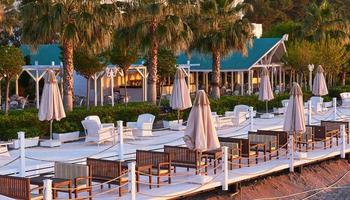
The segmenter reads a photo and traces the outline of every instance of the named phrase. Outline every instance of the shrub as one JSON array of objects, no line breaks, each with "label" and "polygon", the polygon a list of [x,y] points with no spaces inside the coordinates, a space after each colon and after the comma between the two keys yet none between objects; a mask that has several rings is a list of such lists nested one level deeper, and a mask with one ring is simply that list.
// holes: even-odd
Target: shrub
[{"label": "shrub", "polygon": [[345,92],[350,92],[350,85],[346,85],[344,86],[337,86],[329,89],[329,96],[331,97],[335,97],[340,98],[340,93]]}]

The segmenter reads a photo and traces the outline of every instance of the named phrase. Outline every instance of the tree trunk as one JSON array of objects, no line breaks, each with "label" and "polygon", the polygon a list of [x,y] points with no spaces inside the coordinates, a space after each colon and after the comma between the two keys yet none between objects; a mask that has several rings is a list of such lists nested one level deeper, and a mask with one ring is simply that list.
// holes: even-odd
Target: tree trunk
[{"label": "tree trunk", "polygon": [[156,29],[158,25],[156,20],[154,19],[150,27],[151,43],[151,47],[149,51],[149,56],[148,73],[149,71],[148,80],[148,101],[153,102],[151,103],[156,104],[157,98],[157,73],[158,55],[158,51],[159,45],[156,34]]},{"label": "tree trunk", "polygon": [[125,106],[127,106],[129,99],[128,99],[127,84],[127,78],[126,80],[127,74],[128,76],[127,69],[124,73],[124,82],[125,96],[125,101],[124,99],[125,103]]},{"label": "tree trunk", "polygon": [[215,50],[212,53],[213,60],[212,67],[212,77],[211,84],[212,88],[211,93],[212,98],[216,99],[220,98],[220,86],[219,88],[220,82],[220,78],[221,80],[220,73],[220,66],[221,56],[219,51]]},{"label": "tree trunk", "polygon": [[346,85],[346,72],[342,72],[341,75],[341,85],[344,86]]},{"label": "tree trunk", "polygon": [[73,50],[74,52],[73,45],[73,41],[71,40],[67,40],[63,42],[63,52],[64,72],[64,101],[65,107],[67,111],[72,111],[73,109],[73,74],[74,70],[73,61]]},{"label": "tree trunk", "polygon": [[91,77],[88,77],[87,80],[87,85],[86,98],[86,102],[87,110],[89,110],[90,106],[90,87]]},{"label": "tree trunk", "polygon": [[5,80],[6,82],[6,89],[5,104],[5,112],[7,116],[9,109],[9,98],[10,82],[10,78],[8,77],[7,76]]}]

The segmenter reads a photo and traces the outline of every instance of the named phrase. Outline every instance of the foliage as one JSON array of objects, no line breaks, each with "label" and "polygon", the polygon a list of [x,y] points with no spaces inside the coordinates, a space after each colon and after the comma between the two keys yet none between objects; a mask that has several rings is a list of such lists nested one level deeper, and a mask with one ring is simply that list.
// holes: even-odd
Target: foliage
[{"label": "foliage", "polygon": [[161,48],[158,53],[158,74],[160,81],[164,81],[164,79],[168,77],[172,77],[175,75],[176,69],[175,64],[176,66],[176,57],[173,52],[164,48]]},{"label": "foliage", "polygon": [[341,98],[340,97],[340,93],[347,92],[349,92],[350,90],[350,85],[346,85],[344,86],[336,86],[329,89],[329,93],[328,96],[333,97]]},{"label": "foliage", "polygon": [[290,35],[289,36],[289,37],[294,38],[300,34],[301,23],[293,21],[284,21],[282,22],[275,24],[277,25],[272,25],[270,29],[268,31],[264,31],[262,37],[281,37],[286,34]]},{"label": "foliage", "polygon": [[130,66],[135,63],[138,59],[139,58],[138,51],[138,45],[137,40],[134,36],[132,32],[133,31],[132,29],[128,27],[124,27],[117,30],[114,36],[113,41],[112,48],[110,52],[109,53],[109,58],[110,62],[122,68],[125,73],[126,73]]},{"label": "foliage", "polygon": [[20,21],[20,14],[18,10],[14,8],[14,0],[2,0],[0,4],[0,45],[8,45],[12,44],[16,46],[20,46],[20,36],[21,32]]},{"label": "foliage", "polygon": [[10,79],[21,72],[22,70],[22,66],[25,64],[23,55],[22,54],[20,49],[13,46],[0,46],[0,74],[9,78]]},{"label": "foliage", "polygon": [[221,78],[220,75],[220,70],[221,56],[227,56],[234,52],[240,52],[245,55],[247,54],[247,43],[251,44],[253,36],[252,31],[252,26],[248,19],[242,16],[251,8],[250,5],[243,3],[236,5],[236,0],[200,0],[200,12],[190,18],[191,27],[194,33],[194,40],[191,48],[202,53],[212,54],[212,92],[211,96],[215,98],[220,98],[220,93],[219,86]]},{"label": "foliage", "polygon": [[104,64],[100,62],[99,58],[96,56],[92,55],[88,52],[83,49],[79,49],[74,52],[74,66],[77,73],[83,76],[87,79],[91,78],[94,74],[103,70],[105,66]]},{"label": "foliage", "polygon": [[314,43],[304,40],[300,41],[294,41],[288,44],[287,50],[288,54],[285,55],[283,59],[286,65],[291,67],[300,73],[307,72],[308,68],[307,69],[308,64],[312,64],[312,63],[316,64],[316,49]]},{"label": "foliage", "polygon": [[[73,111],[66,114],[66,118],[53,123],[53,132],[63,133],[66,132],[70,132],[79,130],[82,131],[81,121],[88,115],[98,115],[103,123],[115,123],[119,120],[123,120],[124,122],[137,120],[137,116],[144,113],[151,113],[158,117],[159,111],[159,107],[146,103],[129,103],[131,105],[127,107],[119,104],[113,107],[110,106],[94,107],[89,110],[82,108],[77,108]],[[12,111],[7,115],[0,115],[0,140],[8,140],[17,138],[17,131],[26,131],[26,136],[47,136],[49,132],[49,122],[39,122],[36,109],[27,109],[25,110],[18,110]]]}]

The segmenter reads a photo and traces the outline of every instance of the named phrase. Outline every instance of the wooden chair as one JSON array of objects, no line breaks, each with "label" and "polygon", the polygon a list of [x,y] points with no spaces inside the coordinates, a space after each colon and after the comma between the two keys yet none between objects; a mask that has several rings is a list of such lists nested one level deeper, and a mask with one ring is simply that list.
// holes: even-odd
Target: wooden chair
[{"label": "wooden chair", "polygon": [[337,130],[338,134],[337,134],[339,138],[340,136],[340,127],[341,125],[345,125],[346,139],[348,145],[350,140],[349,133],[349,122],[345,121],[321,121],[321,126],[325,126],[326,132],[331,131]]},{"label": "wooden chair", "polygon": [[237,142],[230,142],[230,139],[232,138],[219,137],[219,141],[221,146],[225,146],[228,147],[228,151],[229,153],[228,158],[231,163],[230,166],[230,170],[232,170],[234,165],[233,162],[234,160],[238,160],[239,164],[239,168],[241,168],[242,160],[242,143],[240,140],[237,144]]},{"label": "wooden chair", "polygon": [[174,173],[176,173],[176,167],[183,167],[187,168],[187,171],[189,171],[189,168],[194,168],[196,171],[196,175],[200,174],[200,173],[203,167],[205,169],[205,173],[207,174],[208,168],[208,156],[197,150],[193,150],[186,148],[188,147],[169,146],[165,145],[164,148],[164,152],[169,153],[171,157],[171,161],[172,161],[171,165],[174,166]]},{"label": "wooden chair", "polygon": [[84,192],[88,192],[89,194],[89,199],[92,200],[92,187],[91,189],[92,184],[91,169],[90,167],[86,165],[76,164],[69,163],[55,162],[54,167],[54,178],[69,179],[73,181],[73,188],[75,189],[69,189],[65,187],[67,186],[62,187],[62,189],[55,189],[55,192],[66,192],[70,193],[73,192],[75,196],[75,198],[78,198],[78,193]]},{"label": "wooden chair", "polygon": [[314,150],[315,138],[314,133],[314,129],[312,127],[306,126],[306,130],[305,133],[300,134],[296,135],[296,145],[299,146],[299,151],[301,151],[302,146],[306,145],[305,146],[306,152],[307,152],[309,148],[308,148],[311,143],[311,147],[313,151]]},{"label": "wooden chair", "polygon": [[[120,186],[124,184],[128,181],[127,174],[127,169],[122,169],[122,161],[103,160],[101,159],[87,158],[87,164],[91,170],[92,181],[102,183],[112,180],[114,180],[108,183],[109,188],[111,184],[115,184],[119,186]],[[121,187],[119,187],[119,196],[121,196]],[[101,190],[103,187],[103,185],[101,185]],[[116,180],[117,177],[121,177],[117,179]]]},{"label": "wooden chair", "polygon": [[[136,153],[136,165],[137,171],[145,172],[150,177],[149,181],[150,187],[151,190],[152,179],[152,175],[158,176],[157,177],[157,187],[161,186],[160,185],[160,179],[163,175],[168,177],[168,182],[170,185],[171,181],[171,158],[170,154],[165,152],[149,151],[141,150],[137,150]],[[137,172],[136,175],[137,182],[139,181],[139,177],[140,173]],[[139,190],[139,183],[137,183],[137,190]],[[148,169],[148,171],[144,171]]]},{"label": "wooden chair", "polygon": [[271,161],[273,152],[277,152],[276,153],[277,160],[279,157],[279,143],[278,134],[274,135],[261,133],[259,135],[257,132],[253,132],[249,131],[248,133],[248,137],[251,143],[256,144],[264,144],[264,146],[260,146],[258,147],[258,151],[263,152],[265,156],[264,157],[265,162],[266,160],[266,152],[269,152],[269,158]]},{"label": "wooden chair", "polygon": [[258,161],[258,146],[254,144],[251,144],[249,139],[241,138],[220,138],[219,136],[219,141],[226,142],[235,143],[239,144],[241,151],[241,157],[243,157],[247,158],[248,167],[250,166],[250,162],[251,158],[255,158],[256,162],[257,165]]},{"label": "wooden chair", "polygon": [[331,143],[330,144],[330,147],[332,147],[332,141],[335,136],[337,139],[337,146],[338,144],[338,135],[337,137],[338,132],[336,130],[332,131],[326,131],[326,127],[325,126],[313,125],[308,125],[305,127],[312,127],[312,130],[314,134],[314,141],[321,142],[325,143],[324,144],[324,149],[328,148],[327,147],[327,142]]},{"label": "wooden chair", "polygon": [[17,177],[4,175],[0,175],[0,194],[10,198],[24,200],[43,200],[43,196],[39,191],[38,195],[31,192],[35,190],[41,190],[38,188],[32,188],[31,190],[30,183],[30,179],[28,178]]}]

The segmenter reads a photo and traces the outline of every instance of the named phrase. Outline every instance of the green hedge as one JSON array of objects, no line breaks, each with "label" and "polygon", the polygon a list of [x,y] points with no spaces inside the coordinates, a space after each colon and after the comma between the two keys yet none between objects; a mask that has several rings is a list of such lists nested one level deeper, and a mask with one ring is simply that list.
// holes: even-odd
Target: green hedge
[{"label": "green hedge", "polygon": [[[58,122],[53,122],[53,131],[61,133],[82,130],[81,122],[87,115],[98,115],[103,123],[116,123],[117,120],[123,120],[124,122],[137,120],[138,115],[145,113],[149,113],[153,114],[158,118],[155,120],[160,120],[164,119],[169,120],[173,120],[177,119],[177,111],[172,111],[169,107],[169,103],[166,99],[161,102],[161,107],[147,103],[130,103],[126,106],[122,104],[118,104],[114,107],[110,106],[106,106],[92,107],[89,111],[84,108],[75,108],[73,112],[66,113],[67,117]],[[5,140],[17,138],[17,131],[25,131],[27,137],[38,136],[47,136],[49,132],[49,122],[40,122],[37,118],[37,109],[27,109],[22,111],[11,111],[8,116],[0,113],[0,140]],[[265,103],[258,100],[256,94],[251,96],[223,96],[217,100],[210,99],[212,111],[222,115],[226,111],[233,110],[234,106],[240,104],[251,105],[260,112],[265,111]],[[284,94],[275,95],[275,99],[269,102],[269,109],[276,107],[281,107],[281,100],[290,98],[288,93],[282,93]],[[180,112],[180,117],[186,120],[191,109]],[[330,96],[336,96],[334,90],[338,94],[340,90],[336,88],[330,90]],[[308,92],[304,92],[304,102],[312,95]],[[329,100],[331,98],[326,96],[325,100]],[[341,91],[346,91],[343,87]]]},{"label": "green hedge", "polygon": [[[66,113],[67,117],[59,121],[53,123],[53,132],[68,132],[82,130],[81,122],[87,115],[98,115],[101,119],[102,122],[109,123],[114,123],[118,120],[129,121],[137,121],[137,116],[143,113],[150,113],[159,116],[160,109],[156,106],[148,103],[129,103],[127,107],[119,104],[114,107],[110,106],[94,107],[89,110],[85,108],[75,108],[73,112]],[[41,136],[47,136],[49,132],[49,122],[39,122],[36,109],[27,109],[22,111],[11,111],[7,116],[3,114],[0,117],[0,140],[7,140],[17,138],[17,131],[26,131],[26,137]]]},{"label": "green hedge", "polygon": [[346,92],[350,92],[350,85],[346,85],[344,86],[337,86],[329,89],[329,96],[331,97],[335,97],[340,98],[340,93]]}]

